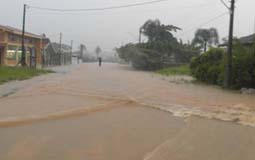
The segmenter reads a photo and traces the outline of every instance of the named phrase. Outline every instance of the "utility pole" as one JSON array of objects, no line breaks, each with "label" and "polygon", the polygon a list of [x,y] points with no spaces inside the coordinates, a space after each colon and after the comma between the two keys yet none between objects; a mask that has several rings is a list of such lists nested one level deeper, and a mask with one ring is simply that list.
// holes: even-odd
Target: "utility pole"
[{"label": "utility pole", "polygon": [[28,5],[24,4],[23,13],[23,19],[22,34],[22,45],[21,43],[22,48],[21,63],[22,66],[26,66],[26,58],[25,43],[25,29],[26,15],[26,10],[27,6]]},{"label": "utility pole", "polygon": [[72,54],[73,44],[73,40],[71,40],[71,44],[70,53],[70,64],[72,64]]},{"label": "utility pole", "polygon": [[59,65],[61,65],[61,56],[62,52],[61,54],[62,50],[62,33],[60,31],[60,35],[59,48]]},{"label": "utility pole", "polygon": [[139,45],[141,43],[141,39],[142,29],[141,27],[139,30]]},{"label": "utility pole", "polygon": [[79,56],[81,60],[82,60],[84,52],[86,49],[85,45],[81,44],[81,49],[80,56]]},{"label": "utility pole", "polygon": [[234,22],[234,18],[235,4],[235,0],[231,0],[231,7],[229,8],[230,12],[230,17],[229,34],[228,43],[227,61],[225,73],[224,87],[229,88],[231,86],[232,82],[232,59],[233,43],[233,38]]},{"label": "utility pole", "polygon": [[[253,38],[253,42],[255,42],[255,16],[254,18],[254,25]],[[255,56],[255,47],[253,47],[253,52]],[[253,46],[255,46],[255,43],[253,43]]]},{"label": "utility pole", "polygon": [[81,54],[77,55],[77,64],[79,64],[80,56],[82,55],[83,49],[83,45],[81,43],[80,48],[80,53]]}]

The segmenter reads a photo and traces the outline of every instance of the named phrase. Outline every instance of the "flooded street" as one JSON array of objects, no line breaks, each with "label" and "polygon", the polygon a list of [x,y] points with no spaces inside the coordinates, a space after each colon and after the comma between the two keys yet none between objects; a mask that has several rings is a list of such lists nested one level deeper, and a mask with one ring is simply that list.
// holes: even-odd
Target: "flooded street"
[{"label": "flooded street", "polygon": [[8,85],[13,85],[12,95],[7,94],[0,99],[0,160],[42,160],[46,159],[63,160],[81,160],[85,159],[94,160],[164,160],[168,159],[179,160],[202,160],[206,159],[219,160],[237,160],[241,159],[254,160],[255,156],[254,150],[255,146],[255,123],[255,97],[228,91],[224,91],[218,88],[187,83],[175,83],[166,79],[162,80],[159,76],[149,72],[136,71],[127,66],[115,64],[104,64],[101,69],[95,63],[81,65],[65,72],[58,68],[58,73],[44,76],[22,82],[24,87],[16,87],[11,83],[0,86],[0,92],[4,92]]}]

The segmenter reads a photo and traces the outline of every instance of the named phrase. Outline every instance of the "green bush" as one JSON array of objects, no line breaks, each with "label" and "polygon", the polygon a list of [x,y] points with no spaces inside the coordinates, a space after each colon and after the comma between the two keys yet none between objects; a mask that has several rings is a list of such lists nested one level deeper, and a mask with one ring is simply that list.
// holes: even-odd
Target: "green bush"
[{"label": "green bush", "polygon": [[224,49],[214,48],[212,49],[211,49],[207,52],[193,59],[190,65],[191,70],[191,74],[196,78],[201,81],[212,84],[218,84],[222,83],[220,78],[223,70],[222,64],[224,55]]},{"label": "green bush", "polygon": [[147,49],[145,49],[137,48],[134,52],[133,50],[133,54],[131,58],[131,61],[134,68],[144,70],[156,70],[162,68],[162,60],[160,54],[158,52]]},{"label": "green bush", "polygon": [[233,70],[232,74],[233,78],[232,84],[233,84],[232,88],[240,88],[244,87],[249,88],[255,88],[255,53],[254,51],[255,47],[245,47],[239,44],[238,44],[234,47],[233,66]]},{"label": "green bush", "polygon": [[128,44],[124,46],[117,49],[117,51],[119,55],[119,57],[127,62],[131,62],[132,66],[137,69],[142,70],[154,70],[161,69],[163,65],[162,60],[162,56],[159,52],[154,50],[148,49],[142,44],[138,44],[136,45],[132,44]]},{"label": "green bush", "polygon": [[[199,56],[193,59],[190,65],[192,75],[199,80],[211,84],[215,84],[223,86],[224,74],[224,66],[226,66],[226,59],[224,56],[224,51],[221,49],[212,49],[206,53]],[[232,75],[232,84],[231,88],[239,89],[243,87],[250,88],[255,88],[255,46],[243,46],[237,42],[234,46],[233,52]]]}]

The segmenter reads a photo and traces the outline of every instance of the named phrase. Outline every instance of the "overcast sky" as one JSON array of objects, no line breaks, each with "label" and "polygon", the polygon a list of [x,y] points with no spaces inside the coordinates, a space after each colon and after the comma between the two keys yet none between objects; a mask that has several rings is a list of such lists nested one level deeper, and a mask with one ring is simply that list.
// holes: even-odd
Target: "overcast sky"
[{"label": "overcast sky", "polygon": [[[109,51],[113,48],[129,42],[138,42],[138,29],[147,19],[159,19],[162,23],[176,25],[184,30],[175,34],[185,41],[192,40],[196,28],[203,28],[214,27],[218,29],[221,38],[226,37],[228,33],[229,16],[225,15],[215,20],[215,18],[223,13],[228,11],[219,0],[171,0],[148,5],[128,8],[104,11],[83,12],[71,13],[58,13],[46,11],[42,11],[30,8],[27,14],[27,31],[39,34],[45,33],[52,41],[59,41],[59,33],[63,32],[63,41],[68,44],[74,39],[75,46],[81,43],[85,44],[89,50],[93,50],[99,44],[104,51]],[[25,3],[31,6],[37,6],[51,8],[69,9],[92,8],[104,7],[129,4],[150,1],[152,0],[1,0],[0,11],[0,24],[21,28],[22,22],[22,16],[23,4]],[[254,32],[255,10],[255,0],[237,0],[236,7],[235,32],[235,36],[243,36],[248,35]],[[214,20],[207,24],[206,23],[214,18]]]}]

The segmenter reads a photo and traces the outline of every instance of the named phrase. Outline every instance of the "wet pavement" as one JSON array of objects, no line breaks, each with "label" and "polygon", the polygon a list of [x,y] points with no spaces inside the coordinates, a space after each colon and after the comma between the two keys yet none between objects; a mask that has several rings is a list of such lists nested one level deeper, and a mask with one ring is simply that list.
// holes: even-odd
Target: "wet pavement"
[{"label": "wet pavement", "polygon": [[[125,65],[111,64],[105,64],[100,68],[94,63],[67,68],[56,68],[57,73],[34,78],[23,82],[12,82],[0,87],[1,92],[12,83],[19,87],[14,86],[15,90],[0,99],[0,159],[7,160],[52,159],[56,160],[71,159],[82,159],[115,160],[123,159],[134,160],[148,159],[153,160],[169,159],[178,160],[192,159],[196,160],[209,159],[248,159],[255,159],[255,153],[251,153],[255,147],[255,128],[249,127],[255,125],[255,97],[234,92],[224,91],[218,88],[187,83],[175,83],[149,72],[136,71]],[[214,119],[221,119],[229,122],[218,121]]]}]

